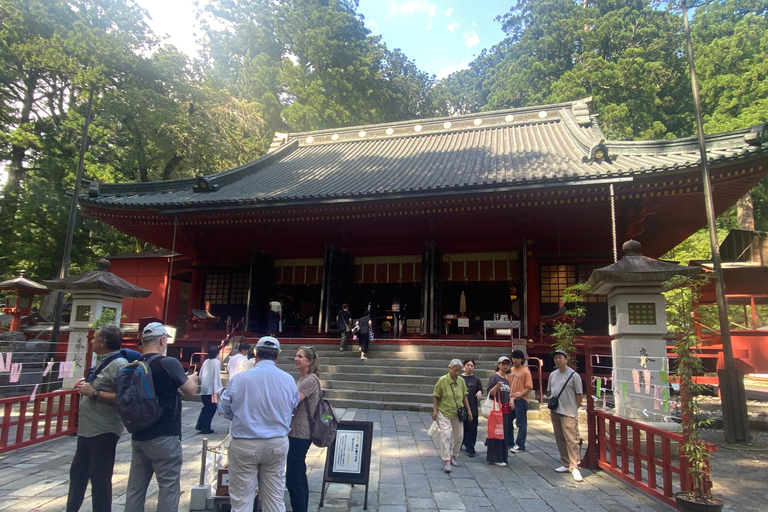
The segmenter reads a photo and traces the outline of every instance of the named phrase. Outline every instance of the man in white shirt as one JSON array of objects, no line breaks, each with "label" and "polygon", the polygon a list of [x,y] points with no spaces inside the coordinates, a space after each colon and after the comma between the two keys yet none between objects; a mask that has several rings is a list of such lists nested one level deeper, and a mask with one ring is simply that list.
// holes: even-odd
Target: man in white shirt
[{"label": "man in white shirt", "polygon": [[230,360],[227,366],[227,370],[230,378],[230,380],[237,374],[241,371],[242,365],[247,359],[247,356],[250,349],[250,344],[246,343],[240,343],[238,346],[238,353],[230,358]]},{"label": "man in white shirt", "polygon": [[257,484],[263,512],[285,512],[284,493],[286,459],[289,446],[288,437],[293,411],[299,401],[298,389],[292,376],[276,367],[275,363],[280,351],[279,341],[270,335],[258,340],[256,347],[256,365],[252,370],[239,373],[232,379],[222,395],[221,404],[224,416],[232,421],[231,432],[232,439],[229,449],[229,494],[233,512],[252,512]]},{"label": "man in white shirt", "polygon": [[558,407],[551,411],[551,420],[556,441],[560,454],[562,466],[558,467],[555,471],[559,473],[570,472],[576,482],[584,481],[579,469],[580,457],[578,422],[578,411],[583,399],[583,391],[581,378],[576,371],[568,367],[568,354],[562,350],[556,350],[550,354],[553,358],[556,368],[550,375],[548,382],[548,390],[552,399],[557,398]]}]

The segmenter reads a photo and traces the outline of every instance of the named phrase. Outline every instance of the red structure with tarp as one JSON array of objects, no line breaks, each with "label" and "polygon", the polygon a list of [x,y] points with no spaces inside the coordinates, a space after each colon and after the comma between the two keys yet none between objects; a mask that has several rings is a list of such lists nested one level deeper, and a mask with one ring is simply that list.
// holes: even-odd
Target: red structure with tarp
[{"label": "red structure with tarp", "polygon": [[[723,261],[723,275],[726,291],[726,300],[729,309],[730,329],[736,367],[746,374],[768,376],[768,233],[745,230],[731,230],[722,243],[720,248]],[[720,331],[720,326],[716,324],[714,287],[711,280],[702,290],[700,305],[701,312],[696,320],[697,335],[704,340],[700,357],[705,359],[705,364],[712,372],[724,368]],[[718,380],[716,374],[697,379],[702,383],[717,385]],[[712,272],[712,265],[708,262],[695,262],[702,265],[706,271]]]},{"label": "red structure with tarp", "polygon": [[[407,304],[406,339],[482,339],[485,331],[527,344],[531,355],[549,352],[549,328],[541,318],[558,313],[562,291],[570,284],[587,279],[593,269],[614,262],[615,240],[637,239],[650,257],[660,256],[706,224],[697,141],[693,138],[638,142],[606,141],[584,101],[476,114],[299,133],[277,134],[268,154],[243,166],[210,176],[162,182],[126,184],[89,183],[88,194],[80,199],[84,214],[178,255],[157,261],[171,276],[170,297],[153,293],[149,299],[136,300],[133,307],[161,311],[181,329],[173,350],[199,349],[203,331],[193,331],[184,317],[210,303],[210,315],[221,318],[208,332],[212,343],[222,339],[226,328],[243,320],[243,334],[253,336],[269,332],[268,302],[280,301],[284,320],[280,337],[336,336],[336,314],[345,301],[356,318],[373,303],[379,341],[391,336],[391,299],[400,293]],[[722,213],[768,172],[768,142],[747,137],[752,131],[740,130],[707,137],[716,211]],[[607,308],[603,297],[591,296],[582,328],[595,339],[607,339]],[[506,319],[511,329],[498,330],[493,323]],[[150,257],[129,272],[137,276]],[[462,291],[467,311],[460,314]],[[168,285],[158,276],[158,288]]]}]

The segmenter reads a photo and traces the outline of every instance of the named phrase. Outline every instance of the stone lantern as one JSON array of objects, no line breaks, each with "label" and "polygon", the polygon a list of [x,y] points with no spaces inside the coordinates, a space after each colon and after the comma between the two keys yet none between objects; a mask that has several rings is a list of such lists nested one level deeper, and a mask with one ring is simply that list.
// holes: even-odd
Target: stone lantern
[{"label": "stone lantern", "polygon": [[86,368],[89,326],[93,321],[101,317],[102,313],[107,310],[111,310],[114,314],[114,324],[119,325],[122,312],[122,298],[144,298],[150,295],[151,291],[132,284],[109,271],[110,263],[105,259],[98,259],[97,264],[97,270],[76,276],[68,277],[64,279],[45,281],[50,289],[72,294],[72,313],[70,319],[71,330],[67,352],[67,361],[74,361],[76,366],[76,373],[73,378],[64,380],[64,388],[72,386],[80,373]]},{"label": "stone lantern", "polygon": [[21,331],[21,317],[31,314],[33,300],[36,295],[48,295],[50,292],[46,287],[25,278],[25,271],[22,269],[17,277],[0,283],[0,290],[5,290],[5,307],[2,308],[3,313],[11,315],[13,318],[10,325],[10,331]]},{"label": "stone lantern", "polygon": [[630,239],[622,247],[624,257],[614,264],[594,270],[588,281],[591,294],[607,295],[609,331],[612,338],[613,387],[617,414],[626,418],[653,421],[659,398],[655,393],[656,388],[667,383],[661,381],[659,371],[668,370],[667,359],[667,344],[665,338],[667,333],[665,299],[663,294],[665,282],[678,275],[693,277],[701,272],[701,268],[683,266],[646,257],[641,254],[641,243]]}]

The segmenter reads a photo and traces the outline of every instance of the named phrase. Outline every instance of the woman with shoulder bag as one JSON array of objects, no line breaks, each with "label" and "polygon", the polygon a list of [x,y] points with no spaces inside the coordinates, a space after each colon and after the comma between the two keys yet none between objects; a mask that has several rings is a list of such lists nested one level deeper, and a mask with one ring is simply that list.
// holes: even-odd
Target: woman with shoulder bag
[{"label": "woman with shoulder bag", "polygon": [[437,422],[440,432],[441,457],[444,465],[444,471],[449,474],[453,466],[460,466],[456,459],[460,451],[463,437],[463,421],[467,419],[472,420],[473,416],[467,398],[467,389],[464,379],[458,378],[462,368],[462,362],[458,358],[450,361],[448,373],[440,378],[436,384],[433,393],[433,408],[432,419]]},{"label": "woman with shoulder bag", "polygon": [[475,447],[477,437],[478,423],[478,402],[482,397],[482,384],[479,378],[473,374],[475,366],[475,362],[473,358],[464,359],[464,371],[461,375],[466,384],[468,392],[467,397],[469,405],[469,409],[472,413],[472,420],[467,419],[463,424],[464,433],[463,436],[463,443],[468,457],[472,458],[476,456]]},{"label": "woman with shoulder bag", "polygon": [[288,436],[289,446],[286,463],[286,487],[290,495],[292,510],[296,512],[306,512],[308,507],[309,489],[306,471],[306,455],[311,443],[311,415],[315,413],[321,394],[318,359],[315,349],[310,346],[300,346],[294,358],[294,364],[301,377],[297,383],[299,394],[299,403],[294,411]]},{"label": "woman with shoulder bag", "polygon": [[509,357],[505,356],[501,356],[497,362],[495,373],[490,376],[488,386],[488,396],[501,403],[501,411],[504,417],[504,439],[486,439],[487,453],[487,463],[499,466],[506,466],[508,461],[508,455],[507,440],[510,436],[508,432],[506,417],[512,412],[509,404],[510,398],[510,387],[507,378],[507,374],[511,366],[511,361]]}]

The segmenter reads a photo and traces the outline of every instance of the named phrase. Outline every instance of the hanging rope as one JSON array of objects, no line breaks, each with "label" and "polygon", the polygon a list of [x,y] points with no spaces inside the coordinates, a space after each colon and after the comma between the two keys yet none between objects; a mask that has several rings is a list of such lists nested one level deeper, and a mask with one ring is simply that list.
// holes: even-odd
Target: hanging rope
[{"label": "hanging rope", "polygon": [[617,239],[616,222],[615,201],[615,197],[614,184],[610,183],[610,188],[611,215],[612,226],[613,246],[613,257],[615,263],[617,260]]}]

